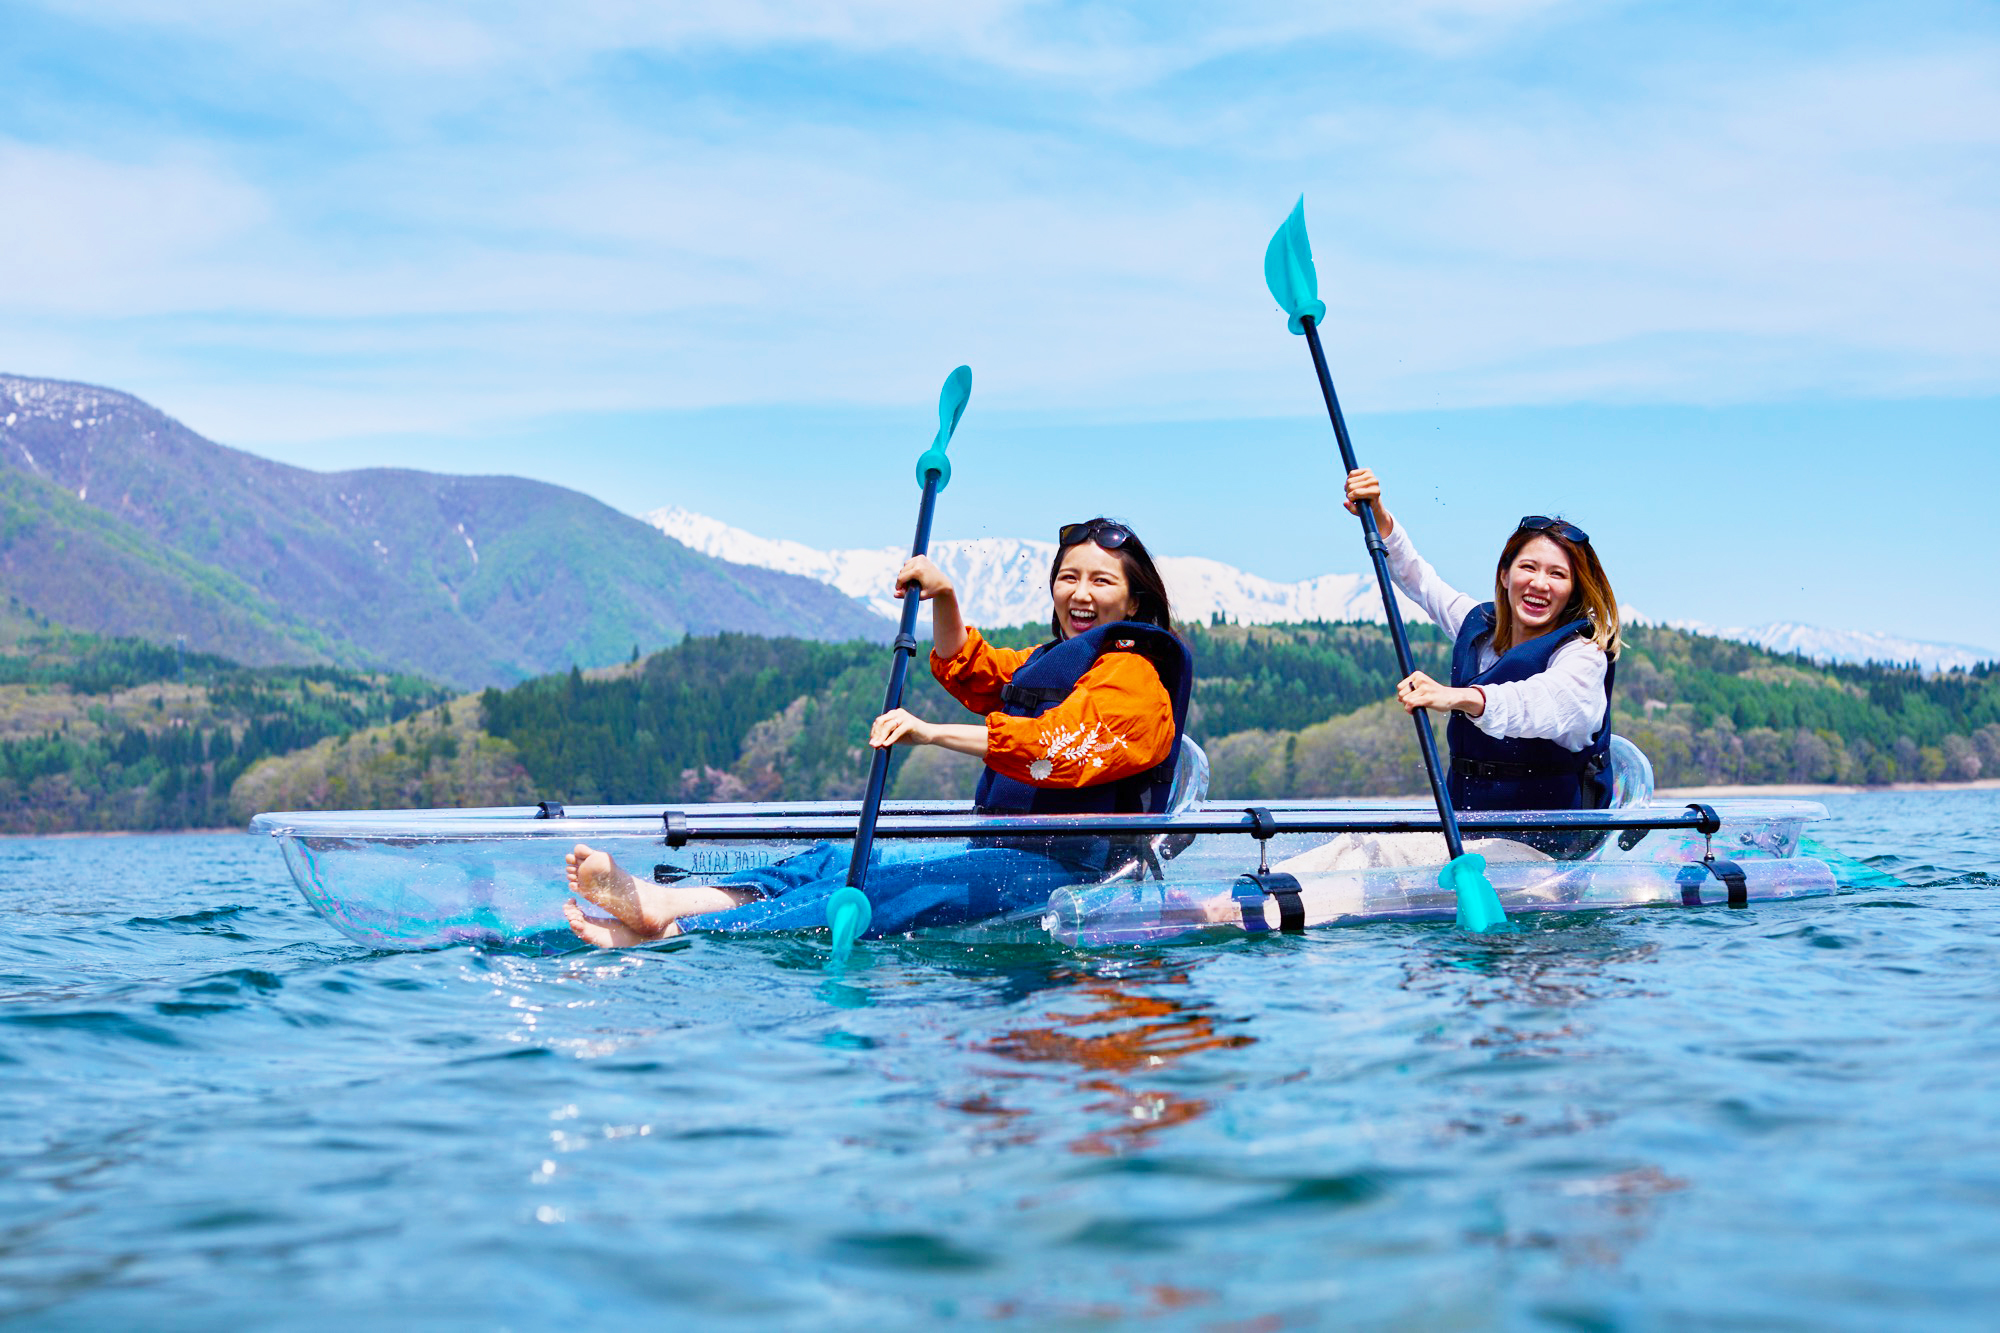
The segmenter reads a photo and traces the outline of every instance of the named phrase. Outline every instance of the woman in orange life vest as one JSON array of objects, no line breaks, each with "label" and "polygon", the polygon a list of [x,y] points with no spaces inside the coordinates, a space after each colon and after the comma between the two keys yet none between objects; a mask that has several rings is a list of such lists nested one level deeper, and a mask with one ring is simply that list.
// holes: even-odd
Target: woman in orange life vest
[{"label": "woman in orange life vest", "polygon": [[[932,723],[899,708],[873,720],[870,746],[935,745],[985,760],[975,803],[985,812],[1076,813],[1163,810],[1171,784],[1192,673],[1185,646],[1173,632],[1167,590],[1147,550],[1128,526],[1098,518],[1063,527],[1050,574],[1053,640],[1032,651],[997,648],[962,620],[953,584],[927,556],[911,559],[894,576],[896,589],[915,582],[933,610],[932,672],[949,693],[985,720],[975,724]],[[572,900],[564,911],[577,936],[600,947],[624,946],[688,931],[775,931],[823,926],[825,898],[845,883],[849,847],[825,844],[770,866],[731,875],[712,885],[659,885],[630,876],[605,854],[580,844],[565,860],[570,890],[610,915],[598,918]],[[986,839],[942,853],[932,848],[878,849],[867,880],[877,936],[1041,907],[1050,891],[1103,876],[1113,850],[1107,838],[1072,837]]]}]

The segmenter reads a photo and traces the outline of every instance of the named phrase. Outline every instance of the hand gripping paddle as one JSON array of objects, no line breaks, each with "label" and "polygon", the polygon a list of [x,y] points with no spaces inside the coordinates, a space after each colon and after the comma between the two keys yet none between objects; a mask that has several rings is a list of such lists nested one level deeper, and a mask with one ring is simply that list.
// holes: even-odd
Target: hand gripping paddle
[{"label": "hand gripping paddle", "polygon": [[[1267,287],[1288,316],[1289,330],[1306,337],[1336,439],[1347,473],[1359,467],[1330,375],[1317,328],[1327,309],[1318,297],[1316,273],[1311,255],[1301,198],[1270,242],[1264,259]],[[1423,710],[1412,713],[1427,774],[1451,859],[1439,875],[1439,885],[1456,893],[1457,927],[1472,932],[1513,930],[1487,873],[1484,857],[1466,853],[1444,783],[1432,732]],[[1403,677],[1411,675],[1415,669],[1387,566],[1385,545],[1376,525],[1371,506],[1359,504],[1359,516]]]},{"label": "hand gripping paddle", "polygon": [[[826,910],[834,961],[844,962],[872,920],[872,905],[865,891],[865,881],[886,780],[890,749],[875,750],[855,837],[846,884],[829,897]],[[972,376],[969,367],[961,365],[946,378],[939,399],[939,427],[931,446],[917,459],[916,474],[922,492],[911,557],[926,555],[937,494],[948,484],[952,468],[945,452],[968,402]],[[921,599],[918,586],[913,583],[902,588],[902,610],[882,713],[891,711],[901,706],[910,661],[916,650],[914,627]]]}]

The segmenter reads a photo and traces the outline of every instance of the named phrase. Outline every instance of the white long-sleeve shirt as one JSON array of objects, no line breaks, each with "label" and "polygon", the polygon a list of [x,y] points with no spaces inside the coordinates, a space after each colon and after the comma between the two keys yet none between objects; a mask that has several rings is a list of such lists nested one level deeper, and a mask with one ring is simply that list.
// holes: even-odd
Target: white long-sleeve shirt
[{"label": "white long-sleeve shirt", "polygon": [[[1479,686],[1487,701],[1481,716],[1467,720],[1494,738],[1533,738],[1553,740],[1571,751],[1583,751],[1604,722],[1608,705],[1604,685],[1608,663],[1605,652],[1588,638],[1572,634],[1554,653],[1546,670],[1522,681]],[[1417,552],[1401,519],[1397,519],[1393,530],[1384,540],[1392,581],[1454,640],[1466,618],[1481,603],[1447,585]],[[1499,659],[1488,634],[1475,647],[1477,670],[1483,673]]]}]

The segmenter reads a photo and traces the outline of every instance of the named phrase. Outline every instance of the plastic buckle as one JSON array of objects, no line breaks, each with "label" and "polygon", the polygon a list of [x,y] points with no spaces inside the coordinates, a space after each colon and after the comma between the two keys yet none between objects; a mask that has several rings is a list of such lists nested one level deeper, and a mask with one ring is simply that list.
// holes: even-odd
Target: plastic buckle
[{"label": "plastic buckle", "polygon": [[1268,842],[1278,831],[1277,823],[1269,810],[1263,807],[1248,807],[1247,812],[1252,822],[1252,835],[1259,843],[1259,875],[1269,872],[1268,857]]},{"label": "plastic buckle", "polygon": [[538,819],[560,819],[565,817],[564,805],[560,801],[544,800],[537,803],[537,812],[534,817]]},{"label": "plastic buckle", "polygon": [[1712,837],[1721,829],[1721,821],[1712,806],[1700,803],[1689,803],[1686,809],[1696,816],[1696,828],[1704,837],[1704,860],[1713,859]]}]

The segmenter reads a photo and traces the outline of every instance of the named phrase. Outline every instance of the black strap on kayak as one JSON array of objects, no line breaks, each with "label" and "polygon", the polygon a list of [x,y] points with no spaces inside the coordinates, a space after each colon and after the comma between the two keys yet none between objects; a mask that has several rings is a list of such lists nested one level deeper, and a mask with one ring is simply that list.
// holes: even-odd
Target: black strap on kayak
[{"label": "black strap on kayak", "polygon": [[689,834],[686,817],[682,812],[675,810],[665,810],[662,815],[665,845],[671,848],[679,848],[687,843]]},{"label": "black strap on kayak", "polygon": [[1265,913],[1264,900],[1267,896],[1277,900],[1280,914],[1279,930],[1284,933],[1303,933],[1305,915],[1301,897],[1301,886],[1295,877],[1285,872],[1262,871],[1238,877],[1232,891],[1241,911],[1245,930],[1254,934],[1270,930]]},{"label": "black strap on kayak", "polygon": [[560,801],[544,800],[538,801],[536,819],[558,819],[563,818],[565,814],[563,805]]},{"label": "black strap on kayak", "polygon": [[1732,908],[1746,908],[1748,901],[1745,873],[1739,864],[1730,859],[1708,859],[1703,861],[1687,863],[1677,874],[1676,881],[1680,889],[1682,905],[1691,907],[1704,905],[1701,888],[1711,875],[1724,884],[1727,895],[1727,905]]}]

